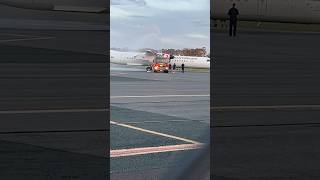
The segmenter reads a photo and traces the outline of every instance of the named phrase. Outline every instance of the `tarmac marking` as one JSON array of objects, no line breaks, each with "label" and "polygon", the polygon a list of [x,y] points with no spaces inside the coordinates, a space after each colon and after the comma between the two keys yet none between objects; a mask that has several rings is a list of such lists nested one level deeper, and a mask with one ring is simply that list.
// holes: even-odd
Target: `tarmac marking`
[{"label": "tarmac marking", "polygon": [[[15,36],[30,37],[34,36],[33,37],[35,36],[31,35],[19,34],[9,33],[0,33],[0,35],[4,35]],[[39,37],[38,35],[37,37]]]},{"label": "tarmac marking", "polygon": [[39,109],[37,110],[4,110],[0,111],[0,114],[29,114],[50,113],[64,113],[81,112],[106,112],[109,110],[107,109]]},{"label": "tarmac marking", "polygon": [[136,130],[143,132],[144,132],[156,135],[165,137],[174,139],[182,141],[193,144],[199,144],[199,142],[192,140],[176,136],[167,134],[154,131],[145,129],[130,125],[116,122],[114,121],[110,121],[110,124],[112,124],[128,128]]},{"label": "tarmac marking", "polygon": [[210,97],[210,95],[209,94],[205,94],[201,95],[201,94],[199,95],[144,95],[128,96],[110,96],[111,99],[126,98],[150,98],[165,97]]},{"label": "tarmac marking", "polygon": [[22,38],[12,39],[4,40],[0,40],[0,43],[5,42],[14,42],[23,41],[38,40],[43,40],[52,39],[55,37],[34,37],[32,38]]},{"label": "tarmac marking", "polygon": [[203,147],[204,145],[200,143],[195,143],[197,144],[189,144],[171,145],[166,146],[150,147],[134,148],[128,149],[110,150],[110,157],[125,157],[129,156],[142,155],[149,154],[166,152],[181,151],[196,149],[199,149]]},{"label": "tarmac marking", "polygon": [[111,76],[123,75],[127,75],[129,73],[110,73]]},{"label": "tarmac marking", "polygon": [[220,112],[225,111],[279,111],[298,110],[320,110],[320,105],[259,105],[257,106],[223,106],[211,107],[210,109],[214,111]]},{"label": "tarmac marking", "polygon": [[186,119],[182,120],[173,120],[157,121],[129,121],[124,123],[133,124],[137,124],[152,123],[161,123],[176,122],[200,122],[205,123],[209,120],[191,120]]}]

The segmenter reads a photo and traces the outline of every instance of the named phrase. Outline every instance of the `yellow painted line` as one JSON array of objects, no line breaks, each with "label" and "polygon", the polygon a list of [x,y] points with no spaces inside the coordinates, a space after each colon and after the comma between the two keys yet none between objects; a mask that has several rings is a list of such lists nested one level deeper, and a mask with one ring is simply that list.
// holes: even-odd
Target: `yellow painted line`
[{"label": "yellow painted line", "polygon": [[271,110],[278,111],[297,110],[320,110],[320,105],[259,105],[257,106],[221,106],[211,107],[210,109],[214,111],[262,111]]},{"label": "yellow painted line", "polygon": [[203,147],[205,145],[198,143],[196,144],[187,144],[171,145],[165,146],[151,147],[133,148],[129,149],[111,150],[110,152],[110,156],[111,158],[118,157],[123,157],[140,155],[158,153],[168,152],[181,151],[196,149],[199,149]]},{"label": "yellow painted line", "polygon": [[132,129],[152,134],[165,137],[178,140],[183,141],[189,143],[195,144],[199,144],[199,142],[192,140],[176,136],[167,134],[154,131],[145,129],[130,125],[116,122],[114,121],[110,121],[110,123],[116,125]]}]

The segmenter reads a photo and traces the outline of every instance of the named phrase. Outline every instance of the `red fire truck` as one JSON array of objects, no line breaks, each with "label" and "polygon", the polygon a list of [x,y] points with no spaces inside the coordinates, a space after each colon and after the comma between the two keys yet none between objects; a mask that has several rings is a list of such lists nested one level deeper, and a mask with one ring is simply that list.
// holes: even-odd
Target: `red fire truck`
[{"label": "red fire truck", "polygon": [[157,53],[154,61],[151,65],[146,68],[147,71],[149,72],[153,71],[154,72],[162,73],[160,72],[167,73],[169,72],[169,66],[170,56],[169,54]]}]

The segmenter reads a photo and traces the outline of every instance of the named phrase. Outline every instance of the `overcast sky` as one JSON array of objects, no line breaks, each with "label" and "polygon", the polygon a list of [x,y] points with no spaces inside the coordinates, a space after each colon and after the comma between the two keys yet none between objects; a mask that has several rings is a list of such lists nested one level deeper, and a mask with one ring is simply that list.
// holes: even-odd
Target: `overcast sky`
[{"label": "overcast sky", "polygon": [[199,48],[203,47],[210,48],[210,22],[209,18],[210,12],[210,0],[111,0],[111,15],[110,13],[111,25],[111,47],[116,47],[121,48],[128,47],[129,49],[150,48],[158,49],[165,48]]}]

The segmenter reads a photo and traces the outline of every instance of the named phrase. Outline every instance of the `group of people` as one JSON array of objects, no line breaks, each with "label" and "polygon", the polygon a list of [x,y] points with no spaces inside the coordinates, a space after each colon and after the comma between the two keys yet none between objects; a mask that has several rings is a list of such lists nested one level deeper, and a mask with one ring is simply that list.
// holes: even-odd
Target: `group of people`
[{"label": "group of people", "polygon": [[[169,67],[169,71],[175,73],[176,69],[176,65],[175,62],[172,66],[170,62]],[[181,70],[183,74],[184,72],[185,65],[183,64],[181,64]]]}]

